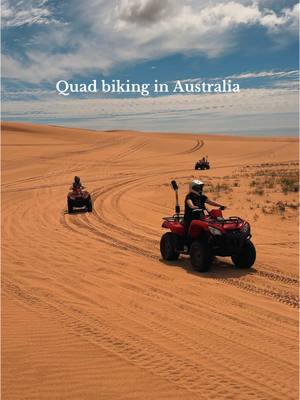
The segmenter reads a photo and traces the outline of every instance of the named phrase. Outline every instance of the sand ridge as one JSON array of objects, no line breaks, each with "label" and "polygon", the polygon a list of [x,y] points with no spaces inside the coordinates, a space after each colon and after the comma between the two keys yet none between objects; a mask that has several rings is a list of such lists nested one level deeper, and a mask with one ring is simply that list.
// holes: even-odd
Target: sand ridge
[{"label": "sand ridge", "polygon": [[[298,399],[298,240],[297,193],[290,190],[283,194],[281,176],[294,176],[298,166],[298,140],[291,138],[244,138],[206,135],[143,133],[128,131],[100,132],[58,127],[11,123],[2,123],[2,342],[3,350],[2,392],[4,399],[208,399]],[[228,259],[217,259],[207,274],[194,273],[186,257],[168,263],[161,260],[159,250],[162,216],[173,214],[174,196],[169,184],[171,179],[176,179],[180,186],[180,199],[182,204],[188,181],[194,177],[205,181],[208,196],[228,205],[225,215],[239,215],[250,222],[257,251],[257,260],[254,268],[248,271],[235,269]],[[66,195],[73,176],[78,174],[92,195],[94,210],[92,214],[80,213],[70,215],[66,213]],[[210,171],[194,171],[194,162],[208,153],[212,166]]]}]

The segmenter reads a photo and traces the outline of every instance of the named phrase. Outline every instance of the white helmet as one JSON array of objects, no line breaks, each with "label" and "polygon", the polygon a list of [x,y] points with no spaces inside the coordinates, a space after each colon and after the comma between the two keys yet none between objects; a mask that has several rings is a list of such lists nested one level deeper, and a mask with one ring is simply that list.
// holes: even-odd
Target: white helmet
[{"label": "white helmet", "polygon": [[202,181],[198,180],[194,180],[189,183],[189,188],[190,192],[196,193],[197,194],[201,194],[203,189],[204,183]]}]

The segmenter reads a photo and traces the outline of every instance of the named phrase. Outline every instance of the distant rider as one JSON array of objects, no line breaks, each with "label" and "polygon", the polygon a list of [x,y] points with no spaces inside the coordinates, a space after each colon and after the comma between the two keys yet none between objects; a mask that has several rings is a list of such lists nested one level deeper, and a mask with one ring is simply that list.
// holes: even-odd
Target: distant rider
[{"label": "distant rider", "polygon": [[80,179],[80,177],[79,176],[75,176],[74,178],[74,182],[72,184],[71,188],[72,190],[79,189],[83,189],[84,187],[81,182]]},{"label": "distant rider", "polygon": [[191,224],[192,220],[199,219],[203,218],[204,214],[205,204],[210,204],[208,205],[219,207],[223,210],[225,209],[225,206],[220,205],[220,204],[208,199],[208,197],[203,194],[203,190],[204,184],[201,180],[194,180],[189,183],[189,192],[186,196],[185,201],[185,207],[184,218],[185,230],[186,234],[188,233],[190,224]]}]

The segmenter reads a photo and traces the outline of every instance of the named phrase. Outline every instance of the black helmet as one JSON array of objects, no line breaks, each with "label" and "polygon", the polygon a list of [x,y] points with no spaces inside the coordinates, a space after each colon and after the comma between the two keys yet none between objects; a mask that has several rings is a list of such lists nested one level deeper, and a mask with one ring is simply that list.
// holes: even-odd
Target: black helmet
[{"label": "black helmet", "polygon": [[80,183],[80,177],[79,176],[75,176],[74,179],[75,184],[76,183]]}]

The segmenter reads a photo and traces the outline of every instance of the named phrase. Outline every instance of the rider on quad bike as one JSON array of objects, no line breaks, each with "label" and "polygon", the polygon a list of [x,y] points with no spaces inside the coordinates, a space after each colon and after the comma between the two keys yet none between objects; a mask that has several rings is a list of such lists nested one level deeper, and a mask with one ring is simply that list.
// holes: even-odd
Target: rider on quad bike
[{"label": "rider on quad bike", "polygon": [[72,184],[70,189],[74,190],[77,189],[84,189],[84,187],[81,183],[80,177],[78,176],[76,176],[75,175],[74,180]]},{"label": "rider on quad bike", "polygon": [[198,169],[202,170],[207,169],[207,170],[210,169],[210,164],[208,160],[208,156],[204,157],[196,162],[195,166],[195,170],[199,170]]},{"label": "rider on quad bike", "polygon": [[[181,254],[188,254],[194,269],[199,272],[204,272],[208,270],[213,260],[214,256],[230,257],[237,268],[251,268],[255,261],[256,257],[256,250],[251,240],[251,228],[249,223],[241,218],[236,216],[232,216],[228,218],[223,217],[222,211],[225,207],[217,203],[210,200],[202,194],[203,186],[203,182],[199,181],[192,181],[190,185],[190,191],[186,197],[185,204],[185,214],[181,214],[178,197],[178,185],[174,179],[171,183],[176,195],[176,202],[175,213],[173,216],[163,217],[163,221],[162,227],[169,230],[161,236],[160,247],[161,255],[164,260],[177,260]],[[209,210],[206,209],[205,204],[209,204],[220,208]]]},{"label": "rider on quad bike", "polygon": [[89,212],[92,212],[92,201],[90,193],[87,191],[83,189],[85,189],[80,180],[80,176],[76,176],[74,177],[74,181],[72,184],[70,188],[71,192],[68,193],[67,198],[68,213],[73,213],[74,209],[79,209],[77,208],[85,209]]},{"label": "rider on quad bike", "polygon": [[189,183],[189,192],[185,198],[185,207],[184,218],[185,232],[187,236],[189,230],[190,224],[192,220],[199,219],[204,216],[205,204],[208,204],[212,206],[219,207],[222,211],[226,208],[220,204],[208,199],[208,197],[203,194],[203,190],[204,184],[201,180],[194,180]]}]

